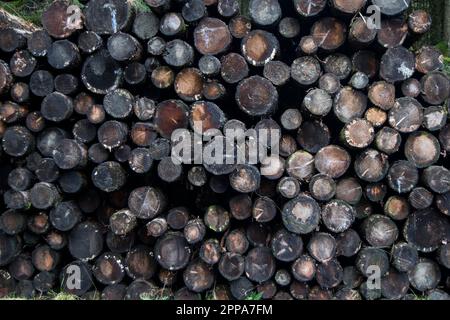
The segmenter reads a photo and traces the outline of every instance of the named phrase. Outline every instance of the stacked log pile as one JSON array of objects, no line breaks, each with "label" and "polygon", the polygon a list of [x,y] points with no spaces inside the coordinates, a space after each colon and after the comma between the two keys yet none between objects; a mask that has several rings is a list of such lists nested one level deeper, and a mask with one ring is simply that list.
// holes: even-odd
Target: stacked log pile
[{"label": "stacked log pile", "polygon": [[[0,29],[0,136],[1,140],[0,297],[11,295],[29,297],[61,290],[86,298],[119,299],[163,298],[188,299],[245,299],[254,294],[264,299],[411,299],[421,295],[431,299],[450,299],[450,174],[448,156],[450,149],[450,125],[448,121],[449,76],[442,72],[444,56],[431,45],[414,52],[407,48],[430,28],[432,18],[424,11],[408,11],[411,0],[248,0],[246,8],[237,0],[144,0],[151,10],[140,13],[126,0],[86,0],[82,9],[60,0],[50,5],[42,16],[43,29],[27,34],[10,27]],[[173,132],[184,128],[197,135],[216,129],[210,140],[222,139],[226,129],[271,129],[280,131],[278,151],[256,164],[178,164],[171,157]],[[379,8],[381,20],[376,29],[372,25]]]}]

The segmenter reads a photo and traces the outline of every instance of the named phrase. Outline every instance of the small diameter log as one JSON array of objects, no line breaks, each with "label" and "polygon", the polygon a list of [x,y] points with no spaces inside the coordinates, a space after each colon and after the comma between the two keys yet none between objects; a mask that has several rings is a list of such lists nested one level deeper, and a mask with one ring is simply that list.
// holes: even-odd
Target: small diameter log
[{"label": "small diameter log", "polygon": [[290,78],[290,67],[283,62],[281,61],[268,61],[264,66],[263,73],[264,77],[270,80],[273,84],[277,86],[281,86],[287,83]]},{"label": "small diameter log", "polygon": [[210,229],[216,232],[223,232],[227,229],[228,229],[230,221],[230,216],[228,212],[223,208],[219,206],[214,205],[209,207],[208,208],[204,216],[204,221],[206,226]]},{"label": "small diameter log", "polygon": [[237,39],[241,39],[245,37],[250,31],[252,26],[250,19],[242,15],[237,15],[230,20],[228,27],[232,36]]},{"label": "small diameter log", "polygon": [[322,220],[326,227],[331,231],[336,233],[340,233],[346,231],[352,224],[355,218],[355,212],[353,207],[344,201],[340,200],[332,200],[325,205],[322,210],[321,214]]},{"label": "small diameter log", "polygon": [[180,230],[184,228],[189,220],[189,213],[185,207],[177,207],[170,209],[166,217],[167,221],[167,222],[172,229],[175,230]]},{"label": "small diameter log", "polygon": [[206,101],[197,101],[192,104],[190,114],[189,121],[192,128],[196,133],[203,134],[207,134],[208,130],[218,129],[222,128],[226,120],[225,114],[215,103]]},{"label": "small diameter log", "polygon": [[17,77],[26,77],[30,75],[34,70],[37,64],[36,59],[32,56],[30,52],[26,50],[22,50],[20,51],[16,51],[11,58],[10,63],[10,69],[13,75]]},{"label": "small diameter log", "polygon": [[[219,243],[216,239],[209,239],[205,241],[201,244],[199,255],[202,260],[209,265],[214,265],[214,264],[218,263],[221,258],[221,250],[222,250]],[[222,273],[220,268],[220,264],[219,267],[219,272]],[[240,273],[241,275],[243,271],[242,267],[242,272]]]},{"label": "small diameter log", "polygon": [[261,283],[270,279],[274,275],[275,271],[275,261],[273,257],[270,249],[266,247],[258,247],[250,250],[245,258],[245,273],[247,277],[251,280],[256,282]]},{"label": "small diameter log", "polygon": [[126,142],[128,131],[126,124],[113,120],[107,121],[100,126],[97,133],[98,139],[103,146],[110,151],[114,148],[116,148],[122,145]]},{"label": "small diameter log", "polygon": [[272,253],[276,259],[286,262],[294,261],[296,259],[302,254],[303,248],[303,242],[300,236],[289,232],[284,229],[280,229],[273,237],[271,241],[271,247]]},{"label": "small diameter log", "polygon": [[330,141],[330,132],[327,126],[321,122],[317,121],[306,121],[302,123],[297,135],[297,140],[301,147],[307,151],[312,153],[316,153],[324,147],[328,145]]},{"label": "small diameter log", "polygon": [[30,279],[33,275],[35,271],[35,269],[33,265],[29,255],[27,254],[20,254],[12,261],[8,268],[9,272],[13,278],[20,281]]},{"label": "small diameter log", "polygon": [[387,254],[384,250],[377,248],[367,247],[360,250],[356,258],[356,266],[363,275],[367,277],[371,276],[376,268],[379,268],[379,274],[383,276],[388,272],[389,268],[389,258]]},{"label": "small diameter log", "polygon": [[171,157],[164,157],[158,164],[157,170],[158,174],[158,175],[163,181],[171,183],[180,179],[183,173],[182,165],[174,163]]},{"label": "small diameter log", "polygon": [[95,0],[89,2],[84,11],[85,21],[86,28],[101,35],[108,35],[113,34],[128,27],[131,23],[133,10],[130,3],[117,0]]},{"label": "small diameter log", "polygon": [[13,78],[8,64],[2,60],[0,60],[0,94],[4,94],[3,93],[8,91],[11,86],[13,82]]},{"label": "small diameter log", "polygon": [[282,211],[282,215],[283,223],[288,230],[297,234],[305,234],[309,233],[314,230],[317,226],[319,222],[320,216],[320,208],[316,201],[312,198],[304,194],[300,194],[299,196],[291,200],[284,205]]},{"label": "small diameter log", "polygon": [[16,168],[9,172],[8,177],[8,186],[14,190],[17,191],[24,191],[28,189],[32,186],[33,183],[35,178],[32,172],[29,170],[25,168]]},{"label": "small diameter log", "polygon": [[122,258],[120,255],[112,253],[104,253],[98,257],[92,270],[94,277],[101,283],[107,285],[113,285],[119,283],[123,278],[125,273]]},{"label": "small diameter log", "polygon": [[302,106],[306,108],[311,114],[318,116],[325,116],[332,110],[333,102],[330,95],[325,90],[321,89],[313,89],[307,93],[303,101]]},{"label": "small diameter log", "polygon": [[32,255],[32,260],[33,264],[37,270],[42,271],[53,271],[60,260],[60,256],[58,252],[53,250],[49,247],[45,245],[42,245],[33,250]]},{"label": "small diameter log", "polygon": [[247,63],[245,59],[240,54],[234,53],[230,53],[222,57],[221,62],[221,75],[224,81],[231,84],[236,83],[248,76],[249,71]]},{"label": "small diameter log", "polygon": [[394,18],[390,19],[385,19],[381,20],[380,29],[378,30],[377,37],[378,43],[382,46],[386,48],[392,48],[403,45],[408,33],[408,26],[406,22],[405,22],[403,18]]},{"label": "small diameter log", "polygon": [[442,128],[439,134],[439,140],[444,151],[450,151],[450,125],[447,124],[447,125]]},{"label": "small diameter log", "polygon": [[260,30],[254,30],[249,32],[249,34],[244,37],[241,44],[241,50],[242,54],[249,63],[254,66],[262,66],[268,62],[272,60],[278,55],[280,48],[279,43],[277,39],[273,34],[266,31]]},{"label": "small diameter log", "polygon": [[[204,2],[200,0],[189,0],[184,4],[182,9],[181,10],[182,15],[184,19],[188,22],[193,22],[198,20],[204,17],[206,13],[206,7]],[[230,1],[226,1],[226,3],[228,2],[232,2]]]},{"label": "small diameter log", "polygon": [[429,133],[424,131],[419,131],[411,134],[408,138],[406,142],[404,151],[406,158],[418,168],[423,168],[428,167],[438,161],[440,154],[440,145],[438,139]]},{"label": "small diameter log", "polygon": [[0,105],[0,118],[3,122],[8,123],[13,123],[27,116],[28,111],[27,108],[20,106],[13,102],[7,101]]},{"label": "small diameter log", "polygon": [[105,192],[110,192],[115,191],[121,188],[125,183],[126,177],[125,172],[119,163],[112,161],[108,161],[99,165],[93,169],[91,177],[94,185],[101,190]]},{"label": "small diameter log", "polygon": [[171,36],[175,36],[179,34],[184,31],[186,26],[183,18],[181,14],[179,13],[173,12],[169,12],[164,14],[161,18],[161,20],[159,26],[159,30],[163,35],[171,37]]},{"label": "small diameter log", "polygon": [[195,101],[201,99],[202,95],[203,87],[203,78],[201,73],[199,69],[193,68],[187,68],[180,71],[175,78],[174,83],[174,88],[179,97],[185,101]]},{"label": "small diameter log", "polygon": [[335,257],[336,253],[336,241],[334,237],[327,233],[319,232],[321,233],[314,233],[309,241],[307,248],[309,253],[313,258],[319,262],[324,263],[329,261]]},{"label": "small diameter log", "polygon": [[441,72],[431,72],[422,77],[421,81],[422,93],[422,98],[428,103],[434,105],[439,105],[443,103],[450,95],[450,84],[449,77],[445,74]]},{"label": "small diameter log", "polygon": [[399,232],[394,222],[389,218],[385,216],[375,214],[370,216],[364,223],[363,230],[364,228],[364,235],[367,242],[374,247],[390,247],[396,240],[398,238]]},{"label": "small diameter log", "polygon": [[38,57],[43,57],[47,55],[48,51],[50,48],[52,43],[52,39],[48,33],[44,30],[39,30],[32,32],[29,37],[27,43],[27,48],[28,50],[33,56]]},{"label": "small diameter log", "polygon": [[108,92],[104,97],[103,101],[103,105],[107,114],[114,118],[119,119],[126,118],[131,113],[135,100],[132,94],[128,91],[124,89],[116,89]]},{"label": "small diameter log", "polygon": [[342,282],[343,274],[343,269],[339,262],[335,259],[319,264],[317,268],[316,275],[316,279],[319,285],[323,288],[333,288],[338,286]]},{"label": "small diameter log", "polygon": [[367,149],[359,155],[355,161],[354,166],[355,171],[359,178],[365,181],[372,182],[378,182],[382,180],[386,175],[388,171],[389,167],[388,159],[386,155],[374,149]]},{"label": "small diameter log", "polygon": [[346,36],[347,31],[345,25],[340,21],[335,18],[330,17],[326,17],[321,19],[314,23],[311,29],[311,34],[314,38],[319,47],[325,50],[334,50],[340,47],[344,43]]},{"label": "small diameter log", "polygon": [[44,97],[52,93],[54,89],[54,79],[52,75],[47,71],[43,70],[40,70],[33,73],[30,78],[29,85],[30,91],[35,95],[39,97]]},{"label": "small diameter log", "polygon": [[399,193],[406,193],[412,190],[416,185],[418,183],[419,177],[417,169],[412,163],[408,161],[401,160],[393,163],[389,170],[387,177],[388,183],[391,188]]},{"label": "small diameter log", "polygon": [[395,103],[395,88],[393,85],[383,81],[375,83],[371,85],[369,89],[368,96],[370,100],[374,105],[379,107],[384,110],[388,110],[392,108]]},{"label": "small diameter log", "polygon": [[441,279],[441,272],[438,265],[431,260],[425,258],[421,258],[414,268],[408,272],[408,278],[411,286],[419,291],[424,291],[436,288]]},{"label": "small diameter log", "polygon": [[291,77],[301,85],[306,86],[311,85],[318,80],[322,73],[321,67],[319,62],[316,58],[309,56],[304,56],[306,57],[301,57],[294,60],[291,66]]},{"label": "small diameter log", "polygon": [[107,50],[102,50],[88,57],[85,61],[82,68],[81,77],[83,83],[89,91],[99,94],[106,94],[108,91],[113,90],[119,87],[122,81],[122,76],[123,72],[119,65],[110,55]]},{"label": "small diameter log", "polygon": [[229,201],[230,212],[233,217],[234,218],[238,220],[244,220],[250,217],[251,215],[252,202],[250,197],[246,194],[243,194],[232,197]]},{"label": "small diameter log", "polygon": [[327,4],[327,0],[293,0],[294,6],[296,10],[301,16],[306,17],[312,17],[317,15],[321,13],[325,8]]},{"label": "small diameter log", "polygon": [[[90,222],[81,222],[72,229],[69,235],[69,239],[68,247],[70,252],[72,256],[83,261],[93,260],[96,256],[100,254],[103,248],[103,238],[101,233],[100,228],[96,223]],[[90,245],[88,246],[84,245],[87,240]]]},{"label": "small diameter log", "polygon": [[404,96],[408,97],[417,98],[421,92],[421,85],[419,80],[412,78],[411,78],[404,81],[401,86],[401,90]]},{"label": "small diameter log", "polygon": [[388,82],[392,83],[401,81],[405,80],[409,78],[413,75],[415,68],[415,59],[414,54],[407,49],[401,46],[396,47],[388,49],[382,57],[380,65],[380,76]]},{"label": "small diameter log", "polygon": [[7,154],[13,157],[20,157],[30,153],[34,149],[35,143],[35,139],[31,134],[25,127],[19,126],[13,126],[6,129],[3,135],[2,141],[3,151]]},{"label": "small diameter log", "polygon": [[255,167],[251,165],[239,165],[234,172],[229,175],[230,183],[231,187],[235,190],[242,193],[250,193],[256,191],[260,186],[260,182],[261,176],[259,170]]},{"label": "small diameter log", "polygon": [[1,214],[0,219],[0,229],[6,234],[11,235],[15,235],[20,233],[24,231],[26,227],[27,221],[26,216],[20,212],[13,210],[8,210]]},{"label": "small diameter log", "polygon": [[371,79],[378,75],[379,65],[379,60],[377,56],[374,52],[367,50],[362,50],[356,52],[352,57],[352,63],[354,71],[359,71],[365,73]]},{"label": "small diameter log", "polygon": [[297,280],[302,282],[306,282],[311,280],[314,279],[316,272],[316,263],[313,258],[312,258],[308,255],[305,254],[296,259],[291,266],[291,270],[293,277]]},{"label": "small diameter log", "polygon": [[248,250],[249,246],[249,242],[247,238],[246,237],[245,231],[241,229],[236,229],[232,231],[226,236],[225,243],[225,247],[227,251],[240,254],[243,254]]},{"label": "small diameter log", "polygon": [[418,263],[419,259],[418,253],[416,249],[409,244],[404,242],[400,242],[392,246],[391,254],[393,266],[400,272],[406,272],[412,269]]},{"label": "small diameter log", "polygon": [[130,85],[140,85],[144,83],[146,81],[147,73],[145,66],[143,64],[136,62],[132,62],[125,68],[124,73],[124,78],[126,82]]},{"label": "small diameter log", "polygon": [[30,97],[30,92],[29,85],[25,83],[21,82],[17,82],[11,86],[10,93],[11,97],[15,102],[19,103],[23,103],[28,101]]},{"label": "small diameter log", "polygon": [[47,213],[41,212],[40,213],[33,215],[28,219],[27,224],[27,228],[33,233],[37,235],[42,235],[48,232],[50,225]]},{"label": "small diameter log", "polygon": [[160,190],[152,187],[141,187],[132,191],[128,199],[128,206],[137,217],[143,219],[150,219],[160,214],[164,210],[166,203],[166,199]]},{"label": "small diameter log", "polygon": [[252,215],[256,222],[267,222],[271,221],[275,218],[277,210],[276,205],[274,201],[267,197],[258,197],[255,201],[252,210]]},{"label": "small diameter log", "polygon": [[277,107],[278,93],[276,89],[269,80],[266,79],[259,76],[252,76],[241,81],[237,87],[235,99],[241,110],[252,116],[257,116],[273,113]]},{"label": "small diameter log", "polygon": [[297,151],[291,155],[287,160],[286,165],[286,170],[289,175],[290,176],[300,180],[308,180],[314,173],[314,156],[309,153],[305,151]]},{"label": "small diameter log", "polygon": [[377,132],[375,139],[375,144],[378,150],[387,154],[392,154],[398,151],[400,147],[402,140],[401,135],[395,130],[391,128],[387,127],[383,127],[380,131]]},{"label": "small diameter log", "polygon": [[311,194],[316,200],[323,201],[327,201],[334,197],[336,190],[336,184],[333,179],[328,176],[324,174],[317,174],[311,178],[309,185],[309,190]]},{"label": "small diameter log", "polygon": [[426,189],[422,187],[418,187],[413,189],[409,195],[408,200],[412,207],[416,209],[425,209],[431,206],[433,202],[434,198],[434,196],[431,192]]},{"label": "small diameter log", "polygon": [[334,99],[333,110],[335,114],[340,121],[344,123],[348,123],[354,119],[362,117],[367,107],[367,99],[366,95],[359,91],[347,86],[341,89],[336,95]]},{"label": "small diameter log", "polygon": [[68,69],[77,67],[80,62],[81,58],[78,47],[73,43],[67,40],[59,40],[52,43],[47,55],[47,60],[50,66],[58,70]]},{"label": "small diameter log", "polygon": [[359,72],[354,73],[350,80],[350,82],[353,88],[360,90],[361,90],[367,87],[369,83],[369,77],[365,74],[361,72],[357,71]]},{"label": "small diameter log", "polygon": [[450,170],[443,166],[430,166],[424,170],[422,175],[422,179],[425,185],[434,192],[439,194],[443,194],[450,191]]},{"label": "small diameter log", "polygon": [[15,50],[23,48],[26,44],[26,38],[23,34],[18,32],[16,29],[10,27],[2,28],[0,31],[0,49],[4,52],[10,53],[15,51]]},{"label": "small diameter log", "polygon": [[85,175],[82,173],[78,171],[69,171],[61,174],[58,180],[58,183],[63,192],[67,193],[72,194],[78,193],[80,191],[87,185],[87,181]]},{"label": "small diameter log", "polygon": [[402,220],[406,219],[410,212],[410,208],[408,203],[406,199],[398,196],[392,196],[387,199],[387,200],[384,206],[384,213],[388,216],[394,220]]},{"label": "small diameter log", "polygon": [[101,37],[96,33],[91,31],[83,31],[78,37],[78,41],[77,43],[80,50],[84,53],[90,54],[100,49],[103,45],[103,41]]},{"label": "small diameter log", "polygon": [[350,156],[345,150],[338,146],[330,145],[319,150],[314,159],[314,163],[316,168],[319,172],[327,175],[333,178],[338,178],[346,172],[349,167],[350,163]]},{"label": "small diameter log", "polygon": [[430,14],[427,12],[423,10],[413,10],[409,15],[407,20],[408,26],[411,31],[416,34],[423,34],[429,31],[431,27],[432,22],[432,18]]},{"label": "small diameter log", "polygon": [[138,40],[132,36],[126,33],[118,32],[109,37],[107,43],[107,47],[108,51],[112,58],[118,61],[133,61],[137,60],[141,57],[142,53],[142,47]]},{"label": "small diameter log", "polygon": [[211,76],[215,75],[219,73],[221,68],[221,64],[220,60],[216,57],[211,55],[205,55],[200,58],[198,63],[198,67],[202,73],[203,74],[207,76]]},{"label": "small diameter log", "polygon": [[394,16],[401,13],[409,8],[411,0],[404,0],[406,1],[400,0],[373,0],[372,3],[380,8],[381,13],[388,16]]},{"label": "small diameter log", "polygon": [[291,199],[296,197],[300,192],[300,184],[298,180],[292,177],[284,177],[279,180],[279,181],[277,185],[277,191],[284,197],[288,199]]},{"label": "small diameter log", "polygon": [[424,74],[430,73],[434,71],[438,71],[443,68],[443,62],[444,58],[442,53],[437,49],[433,47],[427,46],[421,48],[416,54],[416,70]]},{"label": "small diameter log", "polygon": [[219,262],[218,269],[220,273],[223,277],[229,281],[237,280],[244,272],[245,266],[245,262],[244,257],[237,253],[226,252],[228,253],[223,254]]},{"label": "small diameter log", "polygon": [[442,129],[446,124],[448,114],[446,109],[444,108],[446,107],[436,106],[430,106],[424,110],[424,121],[423,125],[427,130],[432,131],[436,131]]},{"label": "small diameter log", "polygon": [[278,31],[284,38],[288,38],[289,39],[294,38],[299,35],[300,31],[300,25],[299,21],[295,18],[291,17],[285,17],[280,20],[280,21],[278,25]]},{"label": "small diameter log", "polygon": [[188,123],[188,116],[187,107],[182,101],[178,100],[167,100],[162,102],[157,105],[157,109],[154,118],[154,122],[156,129],[162,136],[166,138],[170,138],[173,131],[180,128],[186,128]]},{"label": "small diameter log", "polygon": [[409,133],[415,131],[419,128],[423,121],[423,110],[422,106],[416,99],[408,97],[404,97],[396,100],[393,108],[389,112],[389,123],[392,127],[400,132],[405,133]]},{"label": "small diameter log", "polygon": [[194,31],[194,43],[196,48],[200,53],[205,55],[208,54],[215,55],[223,52],[227,49],[231,42],[231,35],[229,30],[226,24],[222,21],[216,18],[209,18],[209,17],[201,20],[197,26]]},{"label": "small diameter log", "polygon": [[312,55],[316,53],[318,49],[318,45],[315,40],[313,36],[303,36],[300,40],[297,50],[299,50],[304,53],[308,55]]},{"label": "small diameter log", "polygon": [[76,92],[78,88],[78,80],[74,75],[68,74],[61,74],[57,76],[56,76],[54,81],[55,85],[55,90],[61,93],[68,95],[72,94]]},{"label": "small diameter log", "polygon": [[166,41],[162,38],[158,36],[153,36],[155,37],[150,38],[148,42],[147,43],[147,50],[151,55],[158,56],[162,55],[165,49],[166,45]]},{"label": "small diameter log", "polygon": [[202,220],[197,218],[198,219],[189,220],[184,228],[184,235],[186,239],[189,244],[194,244],[199,242],[203,240],[204,236],[205,236],[206,230],[205,226]]},{"label": "small diameter log", "polygon": [[448,216],[450,215],[450,192],[445,192],[447,193],[437,195],[436,198],[436,207],[444,214]]},{"label": "small diameter log", "polygon": [[113,213],[110,218],[109,225],[112,232],[117,235],[122,236],[130,233],[137,225],[137,221],[136,217],[130,210],[124,209],[125,210],[120,210]]},{"label": "small diameter log", "polygon": [[51,223],[57,230],[64,231],[68,231],[72,229],[77,223],[81,221],[82,215],[81,211],[74,201],[67,201],[57,204],[50,212],[49,218]]},{"label": "small diameter log", "polygon": [[336,237],[336,241],[337,245],[336,252],[338,256],[351,257],[357,254],[361,247],[362,242],[359,235],[355,230],[351,229],[347,229],[345,232],[339,233]]},{"label": "small diameter log", "polygon": [[284,157],[288,157],[294,153],[297,149],[297,143],[294,137],[290,135],[286,134],[285,134],[281,136],[279,148],[280,148],[280,156]]},{"label": "small diameter log", "polygon": [[192,185],[196,187],[200,187],[206,184],[207,182],[207,177],[206,172],[204,168],[200,166],[196,166],[191,168],[188,172],[187,176],[188,180]]},{"label": "small diameter log", "polygon": [[345,143],[351,147],[356,148],[361,148],[359,149],[365,148],[371,144],[374,139],[375,135],[374,129],[372,125],[369,121],[362,119],[354,119],[354,120],[346,124],[343,129],[342,135]]},{"label": "small diameter log", "polygon": [[63,139],[55,148],[52,153],[55,163],[59,168],[64,169],[72,169],[78,167],[83,167],[87,162],[87,151],[85,146],[75,140],[67,139]]},{"label": "small diameter log", "polygon": [[31,203],[35,208],[40,209],[47,209],[53,206],[58,203],[60,199],[60,195],[56,187],[52,184],[44,182],[40,182],[35,184],[30,191],[30,197]]},{"label": "small diameter log", "polygon": [[183,279],[185,284],[188,289],[194,292],[202,292],[210,288],[213,284],[215,280],[215,276],[207,265],[201,260],[197,260],[192,262],[188,265],[183,273]]},{"label": "small diameter log", "polygon": [[349,35],[349,41],[354,44],[361,47],[370,45],[374,40],[377,34],[377,30],[369,28],[367,24],[367,17],[357,16],[352,22],[350,26]]},{"label": "small diameter log", "polygon": [[9,236],[5,234],[1,233],[3,234],[0,234],[0,243],[2,248],[3,248],[1,252],[0,253],[0,264],[2,267],[8,265],[15,257],[19,252],[21,247],[20,240],[21,239],[17,236]]},{"label": "small diameter log", "polygon": [[30,193],[27,191],[17,191],[9,190],[4,193],[3,198],[5,204],[7,208],[17,210],[30,208]]},{"label": "small diameter log", "polygon": [[190,249],[186,241],[181,233],[173,232],[169,232],[162,237],[157,240],[154,250],[155,257],[159,264],[164,268],[172,271],[177,270],[183,269],[188,263],[190,258]]},{"label": "small diameter log", "polygon": [[151,76],[151,80],[154,86],[160,89],[170,88],[169,87],[173,84],[175,77],[174,72],[169,67],[165,66],[159,66],[152,71]]},{"label": "small diameter log", "polygon": [[157,265],[155,260],[153,256],[153,252],[147,246],[140,245],[131,249],[127,254],[125,261],[125,268],[127,275],[133,279],[150,279],[155,274],[157,269]]},{"label": "small diameter log", "polygon": [[178,67],[189,65],[193,60],[194,56],[194,52],[192,47],[186,42],[179,39],[175,39],[167,43],[163,54],[163,58],[166,63],[171,66]]},{"label": "small diameter log", "polygon": [[[74,261],[65,266],[61,272],[60,277],[60,287],[62,291],[73,295],[77,295],[81,296],[87,293],[91,288],[93,284],[92,271],[90,266],[84,262],[80,261]],[[73,286],[73,280],[71,280],[70,276],[73,276],[75,273],[79,275],[78,278],[78,286]]]},{"label": "small diameter log", "polygon": [[258,25],[263,26],[267,26],[272,25],[279,20],[282,14],[280,5],[278,0],[250,0],[248,10],[249,10],[249,14],[252,20]]},{"label": "small diameter log", "polygon": [[334,54],[331,54],[325,58],[324,63],[323,61],[324,67],[324,71],[327,73],[331,73],[337,76],[339,80],[345,80],[351,73],[352,63],[349,57],[343,54],[338,53]]}]

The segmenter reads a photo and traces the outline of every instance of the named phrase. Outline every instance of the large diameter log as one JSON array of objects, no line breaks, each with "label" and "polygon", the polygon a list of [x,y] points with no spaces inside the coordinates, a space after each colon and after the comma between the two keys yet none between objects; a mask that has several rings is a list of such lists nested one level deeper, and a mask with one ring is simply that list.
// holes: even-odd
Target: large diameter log
[{"label": "large diameter log", "polygon": [[50,35],[55,38],[67,38],[71,35],[78,30],[83,28],[83,16],[81,10],[78,6],[71,5],[70,1],[60,0],[55,1],[46,8],[42,15],[41,20],[42,24],[44,28],[48,33]]},{"label": "large diameter log", "polygon": [[278,93],[275,87],[266,79],[259,76],[253,76],[240,82],[237,88],[235,97],[239,107],[246,113],[252,116],[265,115],[274,112],[278,104]]},{"label": "large diameter log", "polygon": [[392,83],[401,81],[405,80],[409,78],[413,75],[415,68],[415,59],[414,54],[407,49],[401,46],[399,46],[394,48],[388,49],[382,57],[380,65],[380,76],[385,80]]},{"label": "large diameter log", "polygon": [[401,13],[409,8],[411,0],[372,0],[372,3],[380,8],[381,13],[389,16],[393,16]]},{"label": "large diameter log", "polygon": [[297,234],[306,234],[312,232],[317,226],[319,222],[320,218],[320,208],[316,201],[312,198],[306,195],[301,194],[297,197],[291,200],[284,205],[282,212],[283,223],[288,230]]},{"label": "large diameter log", "polygon": [[113,34],[126,28],[130,25],[133,15],[133,11],[130,3],[126,1],[116,0],[94,0],[89,2],[84,10],[85,22],[86,28],[101,35],[105,35]]}]

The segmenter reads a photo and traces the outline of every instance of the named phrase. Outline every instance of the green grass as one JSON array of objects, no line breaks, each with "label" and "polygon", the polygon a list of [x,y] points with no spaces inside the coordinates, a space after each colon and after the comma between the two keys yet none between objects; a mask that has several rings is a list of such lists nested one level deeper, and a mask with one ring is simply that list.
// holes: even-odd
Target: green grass
[{"label": "green grass", "polygon": [[252,292],[250,293],[246,296],[245,300],[262,300],[262,298],[263,294],[261,293],[256,292]]},{"label": "green grass", "polygon": [[[41,26],[41,15],[45,10],[54,0],[15,0],[8,2],[0,2],[0,7],[12,14],[36,25]],[[145,0],[133,0],[132,5],[136,12],[149,12],[151,11],[150,7],[146,4]],[[76,5],[81,8],[85,6],[78,0],[69,0],[69,4]]]},{"label": "green grass", "polygon": [[2,298],[0,298],[0,300],[52,300],[81,300],[78,296],[62,292],[58,293],[54,292],[49,292],[48,294],[31,298],[26,298],[14,295],[10,295]]},{"label": "green grass", "polygon": [[441,51],[444,56],[444,72],[448,75],[450,76],[450,50],[446,42],[443,41],[443,42],[438,43],[435,47]]}]

